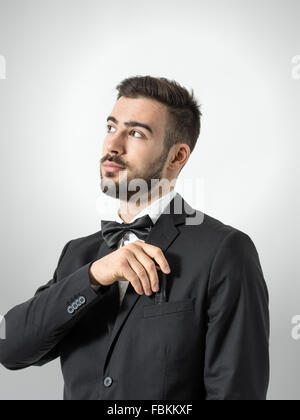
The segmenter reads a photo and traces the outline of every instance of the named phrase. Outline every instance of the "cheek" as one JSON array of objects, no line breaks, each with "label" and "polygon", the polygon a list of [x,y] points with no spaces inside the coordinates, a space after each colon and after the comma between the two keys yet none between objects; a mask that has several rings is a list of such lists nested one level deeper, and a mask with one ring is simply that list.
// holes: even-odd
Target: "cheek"
[{"label": "cheek", "polygon": [[137,142],[128,143],[127,152],[128,160],[131,161],[135,161],[146,162],[150,159],[154,152],[153,149],[152,149],[141,142],[135,141]]}]

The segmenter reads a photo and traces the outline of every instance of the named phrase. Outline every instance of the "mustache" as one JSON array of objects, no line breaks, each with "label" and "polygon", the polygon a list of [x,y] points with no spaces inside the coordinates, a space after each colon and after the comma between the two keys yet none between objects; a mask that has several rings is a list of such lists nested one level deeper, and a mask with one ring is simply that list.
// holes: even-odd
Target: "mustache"
[{"label": "mustache", "polygon": [[119,158],[118,156],[114,156],[109,154],[106,154],[101,160],[101,164],[107,161],[115,163],[118,165],[125,167],[127,167],[127,165],[122,162]]}]

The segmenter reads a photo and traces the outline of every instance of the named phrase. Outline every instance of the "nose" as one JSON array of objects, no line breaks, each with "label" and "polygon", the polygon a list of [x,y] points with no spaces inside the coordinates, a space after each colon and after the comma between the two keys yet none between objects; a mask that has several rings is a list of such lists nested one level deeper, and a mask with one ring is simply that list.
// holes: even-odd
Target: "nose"
[{"label": "nose", "polygon": [[115,133],[114,135],[110,135],[105,141],[104,144],[106,151],[107,152],[111,154],[118,154],[122,155],[124,152],[124,147],[125,145],[123,137],[121,133]]}]

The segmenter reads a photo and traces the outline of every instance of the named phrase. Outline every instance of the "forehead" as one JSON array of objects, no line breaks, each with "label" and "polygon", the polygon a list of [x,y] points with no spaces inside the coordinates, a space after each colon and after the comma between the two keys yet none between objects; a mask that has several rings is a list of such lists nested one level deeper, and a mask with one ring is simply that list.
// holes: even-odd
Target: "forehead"
[{"label": "forehead", "polygon": [[147,98],[128,98],[122,96],[116,103],[111,113],[112,116],[116,118],[119,122],[119,124],[123,124],[129,121],[134,121],[142,123],[149,125],[152,129],[154,135],[164,135],[167,118],[167,113],[168,111],[167,106],[155,100]]}]

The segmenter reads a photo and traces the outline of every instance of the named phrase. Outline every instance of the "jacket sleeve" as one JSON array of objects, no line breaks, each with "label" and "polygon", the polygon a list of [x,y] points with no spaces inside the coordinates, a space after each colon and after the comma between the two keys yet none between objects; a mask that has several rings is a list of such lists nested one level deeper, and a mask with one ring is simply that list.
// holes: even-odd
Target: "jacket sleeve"
[{"label": "jacket sleeve", "polygon": [[269,381],[269,298],[267,288],[256,249],[251,239],[245,233],[235,230],[226,237],[220,246],[212,264],[208,290],[208,318],[204,378],[207,400],[265,400]]},{"label": "jacket sleeve", "polygon": [[91,287],[89,275],[89,268],[93,261],[90,262],[64,278],[58,280],[58,271],[61,263],[72,242],[71,240],[64,247],[52,279],[45,285],[39,288],[31,299],[13,308],[5,315],[6,333],[6,338],[0,341],[0,363],[9,370],[16,370],[35,365],[40,366],[53,360],[59,356],[59,343],[93,305],[101,299],[110,286],[103,286],[97,291]]}]

